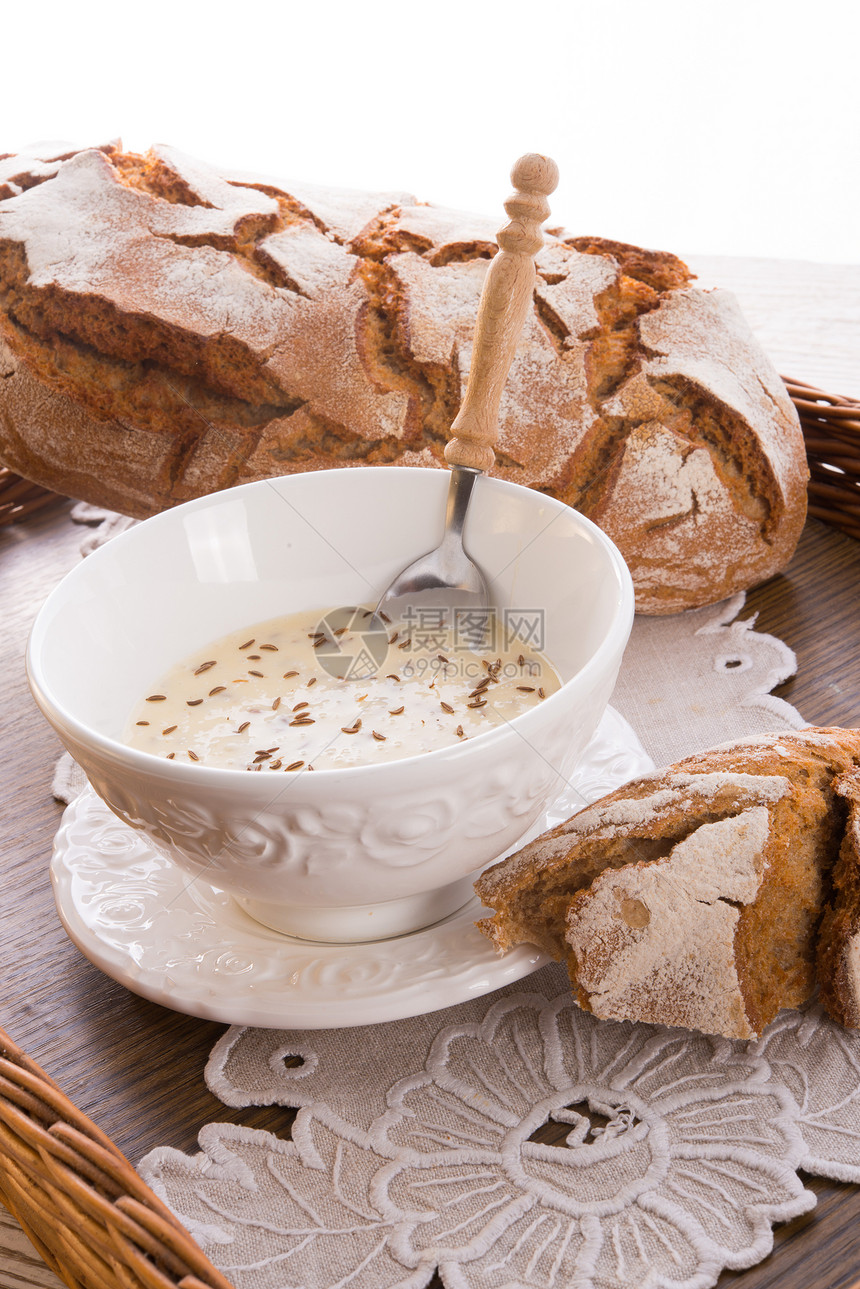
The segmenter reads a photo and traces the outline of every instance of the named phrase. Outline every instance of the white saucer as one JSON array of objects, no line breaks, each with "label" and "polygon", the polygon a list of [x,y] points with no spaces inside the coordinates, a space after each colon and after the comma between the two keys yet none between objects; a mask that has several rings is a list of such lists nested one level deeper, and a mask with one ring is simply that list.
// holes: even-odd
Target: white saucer
[{"label": "white saucer", "polygon": [[[157,1003],[191,1015],[228,1023],[270,1028],[311,1029],[345,1027],[389,1021],[440,1009],[490,992],[530,974],[549,960],[534,946],[520,946],[501,957],[472,923],[483,914],[477,898],[434,926],[389,940],[347,945],[309,943],[270,930],[246,915],[228,894],[190,876],[150,847],[142,835],[120,822],[89,787],[66,810],[55,843],[51,872],[59,915],[69,937],[90,961],[129,989]],[[630,778],[654,768],[630,725],[609,708],[567,791],[512,850]]]}]

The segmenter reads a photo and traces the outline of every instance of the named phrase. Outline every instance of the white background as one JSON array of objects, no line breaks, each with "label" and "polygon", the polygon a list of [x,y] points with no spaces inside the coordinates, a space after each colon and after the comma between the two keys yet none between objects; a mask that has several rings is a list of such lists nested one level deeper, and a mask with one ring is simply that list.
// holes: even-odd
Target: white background
[{"label": "white background", "polygon": [[568,229],[686,253],[759,256],[860,263],[860,7],[855,0],[719,0],[553,0],[516,6],[451,0],[303,3],[208,3],[156,0],[132,7],[99,3],[20,5],[1,0],[0,154],[44,138],[94,144],[119,135],[133,151],[164,141],[204,159],[271,174],[351,187],[407,189],[422,198],[500,216],[511,163],[524,150],[546,151],[559,162],[563,179],[552,201],[554,220]]}]

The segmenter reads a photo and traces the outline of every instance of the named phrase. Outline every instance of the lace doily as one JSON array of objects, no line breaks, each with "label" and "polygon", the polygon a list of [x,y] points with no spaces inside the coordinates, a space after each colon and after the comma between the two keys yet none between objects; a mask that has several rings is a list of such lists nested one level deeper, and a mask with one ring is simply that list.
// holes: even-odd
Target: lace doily
[{"label": "lace doily", "polygon": [[[615,1289],[619,1286],[706,1289],[723,1268],[748,1268],[770,1252],[772,1224],[808,1211],[816,1202],[797,1177],[797,1168],[858,1182],[860,1041],[814,1009],[782,1016],[757,1043],[741,1043],[639,1024],[598,1021],[575,1006],[568,991],[551,997],[565,975],[553,966],[536,975],[537,992],[506,991],[493,1002],[475,1003],[415,1023],[379,1028],[371,1053],[336,1031],[315,1033],[310,1040],[276,1031],[230,1030],[215,1048],[207,1072],[210,1088],[231,1105],[275,1103],[301,1106],[289,1143],[264,1131],[212,1123],[200,1133],[201,1154],[190,1157],[168,1148],[155,1150],[140,1165],[146,1181],[161,1194],[238,1289],[353,1285],[358,1289],[425,1285],[436,1268],[448,1289]],[[562,1146],[542,1145],[531,1138],[550,1117],[570,1128]]]},{"label": "lace doily", "polygon": [[[299,1108],[291,1139],[228,1124],[210,1124],[200,1132],[200,1154],[155,1149],[139,1165],[145,1176],[239,1289],[395,1289],[419,1289],[437,1272],[449,1289],[707,1289],[725,1268],[744,1269],[764,1258],[772,1247],[772,1227],[814,1207],[797,1170],[860,1182],[860,1036],[843,1030],[815,1008],[781,1014],[758,1042],[737,1042],[642,1024],[601,1022],[574,1006],[563,968],[549,965],[523,983],[442,1012],[367,1028],[306,1032],[230,1028],[213,1051],[205,1076],[212,1091],[231,1106],[278,1104]],[[799,713],[769,692],[795,670],[790,649],[737,618],[743,596],[719,606],[666,619],[637,619],[613,703],[633,725],[658,766],[733,737],[803,725]],[[550,1118],[568,1129],[557,1146],[542,1144],[534,1135]]]}]

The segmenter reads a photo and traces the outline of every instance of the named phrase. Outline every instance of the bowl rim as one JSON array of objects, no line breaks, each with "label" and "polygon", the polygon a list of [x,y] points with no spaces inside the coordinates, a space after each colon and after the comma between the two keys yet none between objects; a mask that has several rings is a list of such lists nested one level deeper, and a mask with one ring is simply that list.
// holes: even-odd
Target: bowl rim
[{"label": "bowl rim", "polygon": [[[210,788],[246,785],[245,791],[271,784],[292,784],[307,768],[274,776],[249,776],[245,769],[170,761],[107,736],[70,714],[54,695],[42,672],[35,651],[45,636],[50,607],[71,581],[87,574],[82,570],[117,550],[117,543],[137,542],[144,527],[167,524],[178,514],[208,507],[230,494],[253,492],[277,484],[301,486],[300,480],[323,475],[392,477],[398,474],[425,475],[437,473],[424,467],[392,466],[367,466],[275,476],[252,481],[198,497],[158,513],[119,534],[67,573],[43,601],[29,631],[25,653],[25,670],[31,694],[50,724],[62,727],[75,742],[90,746],[103,758],[123,761],[126,770],[169,779]],[[601,528],[573,507],[540,491],[491,476],[484,476],[494,487],[526,494],[554,510],[557,515],[568,511],[603,550],[615,575],[618,594],[603,641],[582,667],[539,705],[470,738],[467,742],[416,753],[393,760],[315,770],[313,781],[333,785],[337,776],[348,775],[350,784],[360,777],[408,773],[415,762],[428,768],[474,756],[475,744],[485,748],[521,735],[521,731],[543,723],[542,714],[558,707],[572,686],[582,687],[603,662],[608,651],[620,648],[619,665],[632,627],[635,608],[634,588],[629,569],[615,543]]]}]

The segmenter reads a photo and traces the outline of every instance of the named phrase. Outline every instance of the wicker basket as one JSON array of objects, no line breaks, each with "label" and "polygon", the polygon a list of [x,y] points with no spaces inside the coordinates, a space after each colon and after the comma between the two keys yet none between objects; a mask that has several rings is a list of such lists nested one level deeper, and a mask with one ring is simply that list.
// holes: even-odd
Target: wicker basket
[{"label": "wicker basket", "polygon": [[[184,1228],[149,1190],[114,1145],[62,1093],[57,1086],[0,1029],[0,1200],[20,1222],[44,1260],[73,1289],[232,1289],[228,1281],[206,1259]],[[800,416],[810,461],[810,514],[860,540],[860,402],[827,394],[799,381],[785,381]],[[0,524],[15,522],[64,500],[0,467]]]},{"label": "wicker basket", "polygon": [[68,500],[24,479],[4,466],[0,465],[0,526],[20,522],[29,518],[37,512],[59,505]]},{"label": "wicker basket", "polygon": [[827,394],[810,385],[783,377],[801,420],[810,470],[808,514],[860,540],[860,401]]},{"label": "wicker basket", "polygon": [[112,1142],[66,1098],[55,1083],[0,1030],[0,1200],[15,1216],[48,1266],[72,1289],[231,1289],[230,1283],[210,1263],[180,1223],[152,1193]]}]

